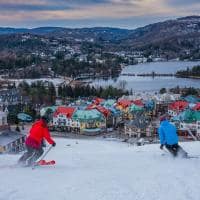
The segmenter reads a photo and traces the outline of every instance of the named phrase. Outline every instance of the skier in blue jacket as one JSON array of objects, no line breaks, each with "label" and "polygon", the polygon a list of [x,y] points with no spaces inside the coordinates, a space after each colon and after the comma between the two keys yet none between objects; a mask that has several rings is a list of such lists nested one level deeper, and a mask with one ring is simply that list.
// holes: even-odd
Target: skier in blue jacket
[{"label": "skier in blue jacket", "polygon": [[160,120],[160,126],[158,130],[160,141],[160,149],[163,149],[164,145],[171,154],[176,157],[178,155],[180,155],[182,157],[187,157],[187,154],[178,143],[178,137],[176,127],[168,121],[169,117],[168,115],[164,115],[166,116],[162,116]]}]

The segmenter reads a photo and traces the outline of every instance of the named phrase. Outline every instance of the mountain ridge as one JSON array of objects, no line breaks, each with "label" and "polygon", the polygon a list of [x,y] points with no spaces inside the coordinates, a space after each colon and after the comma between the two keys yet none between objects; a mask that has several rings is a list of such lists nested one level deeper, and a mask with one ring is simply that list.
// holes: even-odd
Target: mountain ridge
[{"label": "mountain ridge", "polygon": [[93,30],[91,29],[98,30],[110,30],[129,31],[131,32],[139,30],[149,26],[156,25],[168,22],[176,21],[193,20],[198,20],[200,23],[200,16],[196,15],[192,16],[188,16],[175,19],[172,19],[159,22],[155,23],[152,23],[145,26],[136,28],[134,29],[130,29],[114,27],[102,26],[96,27],[96,26],[89,28],[90,27],[78,28],[62,27],[46,26],[31,28],[20,28],[4,27],[0,27],[0,34],[4,34],[25,33],[45,34],[48,33],[58,31],[69,30],[67,31],[76,30]]}]

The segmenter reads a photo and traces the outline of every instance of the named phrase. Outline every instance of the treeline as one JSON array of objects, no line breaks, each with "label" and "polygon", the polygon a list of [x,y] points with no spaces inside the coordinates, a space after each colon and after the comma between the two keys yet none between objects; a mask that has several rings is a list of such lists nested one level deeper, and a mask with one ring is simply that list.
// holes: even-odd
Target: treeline
[{"label": "treeline", "polygon": [[0,55],[0,70],[6,70],[4,69],[11,70],[21,68],[25,68],[32,65],[32,64],[36,64],[41,63],[41,59],[37,56],[29,55],[20,55],[20,56],[16,54],[12,53],[5,55]]},{"label": "treeline", "polygon": [[30,102],[35,105],[50,105],[55,104],[56,94],[56,90],[52,82],[47,82],[37,81],[39,82],[35,82],[30,85],[26,82],[23,82],[19,84],[19,88],[21,92],[22,96],[30,98]]},{"label": "treeline", "polygon": [[94,74],[94,76],[103,76],[101,75],[108,76],[117,76],[120,72],[121,71],[120,64],[117,60],[112,60],[111,58],[106,60],[102,63],[99,63],[94,61],[91,63],[92,62],[83,61],[79,61],[75,58],[72,58],[67,60],[63,59],[55,59],[52,64],[52,69],[56,74],[63,75],[76,78],[78,75],[90,73]]},{"label": "treeline", "polygon": [[7,35],[0,35],[0,51],[3,51],[8,50],[9,52],[12,51],[24,53],[31,52],[33,52],[37,50],[44,50],[48,48],[48,46],[43,42],[42,41],[42,37],[34,35],[30,35],[30,38],[23,40],[23,35],[17,34],[9,34]]},{"label": "treeline", "polygon": [[128,95],[129,93],[129,91],[124,91],[126,90],[116,88],[112,86],[109,86],[105,88],[100,87],[96,88],[92,86],[87,85],[87,86],[72,87],[70,86],[60,86],[58,89],[58,96],[63,98],[68,97],[72,98],[87,97],[93,97],[110,98],[118,98],[122,96],[123,95]]},{"label": "treeline", "polygon": [[182,97],[189,96],[187,95],[192,95],[199,96],[200,94],[200,90],[199,88],[189,87],[180,88],[179,86],[176,87],[168,89],[164,88],[161,88],[159,92],[160,94],[164,94],[164,93],[168,92],[176,94],[181,94]]},{"label": "treeline", "polygon": [[187,77],[185,78],[190,77],[200,77],[200,65],[196,66],[195,66],[191,69],[187,68],[186,70],[181,70],[176,72],[176,76],[181,77]]},{"label": "treeline", "polygon": [[45,82],[39,81],[33,83],[29,85],[27,82],[23,82],[19,84],[19,88],[22,96],[24,97],[28,97],[30,100],[31,104],[36,105],[54,105],[57,96],[63,99],[68,98],[72,99],[76,99],[82,97],[92,97],[113,98],[118,98],[122,96],[123,95],[128,95],[130,91],[128,91],[121,89],[116,88],[112,86],[109,86],[105,88],[100,87],[96,88],[93,86],[88,85],[84,86],[78,86],[74,87],[68,86],[59,86],[58,89],[58,94],[56,94],[56,90],[52,82]]}]

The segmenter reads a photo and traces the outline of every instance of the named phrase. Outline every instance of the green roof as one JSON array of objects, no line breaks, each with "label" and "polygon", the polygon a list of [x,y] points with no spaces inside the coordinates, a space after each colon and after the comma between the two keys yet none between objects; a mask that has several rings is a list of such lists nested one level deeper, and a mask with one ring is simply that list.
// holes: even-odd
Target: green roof
[{"label": "green roof", "polygon": [[130,113],[131,112],[138,111],[142,111],[145,110],[141,107],[134,104],[132,104],[129,108]]},{"label": "green roof", "polygon": [[41,116],[45,114],[47,110],[51,110],[52,113],[56,111],[57,107],[58,106],[48,106],[50,107],[45,107],[40,110],[40,114]]},{"label": "green roof", "polygon": [[113,105],[116,101],[117,100],[109,99],[105,101],[101,104],[106,107],[110,107],[113,106]]},{"label": "green roof", "polygon": [[200,111],[197,111],[187,110],[183,112],[178,115],[177,118],[178,120],[187,122],[189,123],[197,121],[200,121]]},{"label": "green roof", "polygon": [[95,109],[91,110],[75,110],[77,111],[73,114],[72,119],[82,121],[97,120],[101,121],[104,120],[104,116],[98,111]]}]

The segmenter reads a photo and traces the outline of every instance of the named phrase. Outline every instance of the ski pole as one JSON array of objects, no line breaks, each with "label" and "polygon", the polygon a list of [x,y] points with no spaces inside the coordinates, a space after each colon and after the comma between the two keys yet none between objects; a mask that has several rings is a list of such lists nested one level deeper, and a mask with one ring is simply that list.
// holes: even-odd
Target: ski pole
[{"label": "ski pole", "polygon": [[48,149],[42,156],[40,159],[41,160],[43,160],[50,151],[51,150],[53,146],[51,145]]},{"label": "ski pole", "polygon": [[[50,146],[48,149],[43,155],[40,159],[41,160],[43,160],[50,151],[51,150],[53,146]],[[36,165],[37,167],[37,162],[33,164],[32,169],[35,169]]]}]

